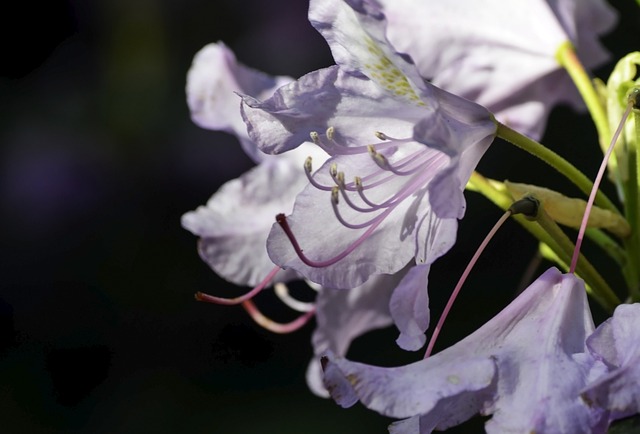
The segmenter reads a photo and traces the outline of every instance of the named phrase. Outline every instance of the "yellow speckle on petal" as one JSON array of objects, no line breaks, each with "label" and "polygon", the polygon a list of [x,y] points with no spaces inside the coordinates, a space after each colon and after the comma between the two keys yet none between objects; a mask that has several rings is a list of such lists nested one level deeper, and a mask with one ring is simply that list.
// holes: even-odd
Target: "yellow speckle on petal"
[{"label": "yellow speckle on petal", "polygon": [[454,375],[449,375],[446,380],[452,384],[456,385],[460,383],[460,379],[458,376]]},{"label": "yellow speckle on petal", "polygon": [[364,71],[370,78],[383,88],[395,95],[406,99],[419,106],[425,106],[425,104],[419,97],[411,86],[406,76],[399,70],[376,44],[372,39],[367,39],[367,50],[373,57],[371,60],[363,65]]}]

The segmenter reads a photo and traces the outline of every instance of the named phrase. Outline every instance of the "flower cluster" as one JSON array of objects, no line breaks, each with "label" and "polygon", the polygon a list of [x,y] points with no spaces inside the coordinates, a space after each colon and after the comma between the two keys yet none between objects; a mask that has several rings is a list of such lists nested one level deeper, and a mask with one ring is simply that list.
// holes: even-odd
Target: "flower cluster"
[{"label": "flower cluster", "polygon": [[[199,237],[199,253],[215,272],[235,284],[255,287],[246,294],[231,300],[199,293],[197,299],[223,304],[242,304],[255,321],[276,332],[291,332],[315,317],[314,356],[307,373],[311,390],[346,407],[359,401],[372,410],[400,420],[389,427],[394,433],[427,433],[455,426],[478,414],[489,417],[486,432],[604,433],[613,421],[640,413],[640,304],[622,304],[595,267],[578,253],[586,225],[588,238],[619,264],[631,301],[640,301],[640,229],[638,108],[640,100],[636,72],[640,54],[634,53],[621,60],[607,83],[591,81],[585,70],[609,60],[598,38],[616,24],[616,13],[602,0],[528,0],[520,2],[453,0],[310,0],[309,20],[329,43],[336,65],[296,78],[269,76],[240,64],[224,43],[210,44],[197,53],[187,79],[187,98],[194,122],[203,127],[233,133],[256,166],[238,179],[227,182],[205,205],[184,215],[182,225]],[[568,273],[550,268],[489,322],[453,346],[406,366],[385,369],[345,359],[351,341],[368,331],[394,324],[398,331],[397,345],[407,351],[423,348],[430,323],[428,281],[431,265],[455,244],[458,220],[466,214],[465,189],[477,191],[505,210],[525,193],[541,206],[538,220],[517,219],[541,244],[541,253]],[[599,176],[593,182],[567,161],[539,143],[551,108],[560,103],[588,109],[596,126],[600,145],[619,142],[607,166],[619,194],[617,205],[598,190]],[[474,170],[496,136],[502,138],[546,161],[592,198],[587,202],[538,187],[486,179]],[[283,325],[263,316],[251,299],[270,286],[283,302],[301,314],[298,320]],[[290,295],[286,284],[298,279],[318,292],[315,302],[301,302]],[[614,315],[596,329],[587,302],[587,292]],[[575,247],[556,223],[577,227],[585,214]]]}]

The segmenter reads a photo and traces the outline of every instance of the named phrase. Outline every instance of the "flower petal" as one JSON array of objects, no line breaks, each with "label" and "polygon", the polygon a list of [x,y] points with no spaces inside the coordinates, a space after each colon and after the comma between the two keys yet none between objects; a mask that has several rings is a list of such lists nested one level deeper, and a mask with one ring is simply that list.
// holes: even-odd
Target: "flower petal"
[{"label": "flower petal", "polygon": [[393,275],[383,275],[375,276],[363,285],[349,290],[340,290],[324,289],[320,291],[316,300],[316,318],[317,326],[312,337],[312,342],[315,356],[307,369],[307,381],[313,392],[320,396],[329,397],[328,393],[322,383],[322,373],[318,357],[329,351],[340,356],[346,355],[350,344],[356,338],[372,330],[389,326],[393,322],[389,312],[389,300],[392,292],[405,273],[404,271]]},{"label": "flower petal", "polygon": [[309,132],[322,132],[333,126],[346,142],[361,145],[368,143],[375,139],[375,131],[383,131],[392,136],[407,137],[411,135],[414,122],[426,114],[420,107],[408,105],[404,101],[393,98],[373,82],[365,78],[358,78],[348,74],[336,67],[331,67],[307,74],[296,81],[277,90],[272,97],[262,102],[254,98],[243,97],[242,114],[246,123],[249,135],[257,144],[262,151],[269,154],[280,153],[293,149],[309,139]]},{"label": "flower petal", "polygon": [[[271,158],[247,172],[239,178],[226,183],[211,197],[206,206],[200,206],[194,211],[185,214],[182,218],[183,227],[201,238],[199,245],[200,255],[215,271],[226,279],[236,284],[253,286],[260,282],[274,266],[267,254],[265,245],[268,233],[273,223],[275,214],[291,209],[295,196],[303,187],[307,181],[300,168],[292,165],[288,158]],[[293,273],[289,271],[278,276],[275,281],[282,281],[292,277]]]},{"label": "flower petal", "polygon": [[423,346],[426,340],[425,332],[429,325],[430,315],[429,309],[428,284],[428,276],[430,265],[418,265],[411,268],[392,294],[389,307],[391,314],[396,325],[400,331],[400,335],[396,341],[399,346],[403,349],[413,351],[417,350]]},{"label": "flower petal", "polygon": [[291,78],[282,76],[274,77],[249,68],[237,62],[234,54],[222,42],[205,45],[194,57],[193,63],[188,73],[186,89],[188,102],[193,122],[204,128],[223,131],[236,135],[240,141],[245,151],[255,161],[261,161],[262,155],[249,139],[239,110],[241,102],[240,97],[234,92],[238,92],[260,98],[265,98],[271,95],[279,87],[291,81]]},{"label": "flower petal", "polygon": [[578,47],[579,53],[589,68],[598,65],[606,58],[596,38],[611,26],[611,11],[599,0],[580,1],[570,0],[543,1],[537,0],[506,4],[499,0],[484,1],[481,8],[471,0],[456,0],[444,2],[428,2],[412,0],[380,0],[389,23],[387,37],[396,49],[413,57],[421,75],[431,80],[436,86],[485,106],[502,122],[521,132],[536,138],[541,138],[551,106],[561,102],[568,102],[577,107],[583,106],[572,82],[555,59],[556,52],[563,42],[572,40]]},{"label": "flower petal", "polygon": [[339,385],[341,393],[350,403],[355,395],[368,407],[388,416],[400,418],[420,416],[420,425],[444,429],[462,422],[477,412],[493,416],[486,424],[487,433],[519,432],[553,433],[595,432],[602,428],[605,412],[587,407],[577,395],[585,384],[590,365],[584,362],[585,338],[594,328],[586,299],[584,283],[572,275],[563,275],[556,269],[549,269],[506,308],[475,332],[453,346],[422,361],[401,368],[379,368],[339,359],[328,361],[336,367],[324,378],[330,392],[334,385]]},{"label": "flower petal", "polygon": [[640,303],[630,305],[621,305],[617,307],[612,318],[603,323],[587,341],[590,350],[595,357],[605,362],[610,368],[610,372],[589,385],[581,394],[588,403],[613,412],[613,420],[633,414],[640,413],[640,351]]}]

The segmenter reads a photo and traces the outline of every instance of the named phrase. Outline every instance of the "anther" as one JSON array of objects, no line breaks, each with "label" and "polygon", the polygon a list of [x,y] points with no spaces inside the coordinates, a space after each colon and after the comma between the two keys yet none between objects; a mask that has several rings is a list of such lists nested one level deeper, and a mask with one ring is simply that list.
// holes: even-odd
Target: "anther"
[{"label": "anther", "polygon": [[330,167],[329,172],[332,178],[334,178],[336,177],[338,172],[337,168],[337,164],[336,163],[332,163]]},{"label": "anther", "polygon": [[341,172],[338,172],[334,180],[335,180],[336,184],[341,188],[345,188],[345,176],[344,172],[340,171]]},{"label": "anther", "polygon": [[313,157],[309,156],[305,159],[304,166],[304,168],[307,173],[311,173],[312,171],[312,158]]},{"label": "anther", "polygon": [[326,135],[329,140],[333,140],[335,131],[334,127],[328,127],[326,131]]},{"label": "anther", "polygon": [[339,192],[340,190],[338,186],[334,186],[331,191],[331,199],[332,201],[336,206],[339,202]]},{"label": "anther", "polygon": [[354,182],[356,189],[357,190],[359,191],[363,189],[363,185],[361,177],[357,176],[354,178]]},{"label": "anther", "polygon": [[388,169],[389,165],[387,159],[381,154],[376,151],[374,146],[372,145],[368,145],[368,151],[370,155],[378,166],[383,169]]},{"label": "anther", "polygon": [[316,131],[312,131],[310,134],[310,137],[312,141],[316,144],[319,144],[319,135]]},{"label": "anther", "polygon": [[382,132],[378,131],[376,131],[375,134],[375,136],[379,139],[383,141],[385,141],[389,139],[387,135]]}]

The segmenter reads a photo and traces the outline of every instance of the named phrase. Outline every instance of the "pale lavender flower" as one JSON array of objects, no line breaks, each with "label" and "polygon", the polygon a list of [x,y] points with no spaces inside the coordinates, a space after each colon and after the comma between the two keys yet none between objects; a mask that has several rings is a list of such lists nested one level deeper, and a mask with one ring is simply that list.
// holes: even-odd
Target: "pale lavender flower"
[{"label": "pale lavender flower", "polygon": [[461,423],[476,414],[493,415],[486,423],[487,433],[521,432],[550,433],[603,433],[606,426],[606,412],[586,405],[578,393],[585,386],[592,362],[586,355],[585,339],[594,329],[583,282],[571,274],[562,274],[556,269],[549,269],[498,315],[460,342],[424,360],[403,367],[381,368],[336,358],[329,354],[324,358],[326,387],[338,404],[347,407],[359,401],[369,408],[389,417],[408,419],[392,425],[392,433],[428,433],[435,429],[446,429]]},{"label": "pale lavender flower", "polygon": [[[201,237],[198,246],[201,257],[220,275],[234,284],[254,286],[263,280],[274,267],[266,252],[266,240],[275,215],[292,210],[295,197],[306,185],[307,181],[300,167],[307,155],[312,152],[319,159],[327,158],[311,145],[290,154],[274,157],[262,153],[248,136],[240,112],[241,98],[234,92],[240,92],[258,97],[268,97],[280,86],[294,79],[286,77],[272,77],[238,63],[233,53],[222,43],[207,45],[196,54],[187,78],[187,99],[193,121],[203,128],[224,131],[235,135],[248,155],[259,164],[239,178],[229,181],[214,194],[206,205],[184,215],[181,224],[194,234]],[[280,273],[276,281],[285,281],[294,277],[295,273],[289,271]]]},{"label": "pale lavender flower", "polygon": [[586,402],[590,405],[610,411],[612,420],[640,413],[640,303],[628,305],[621,305],[617,307],[612,317],[599,326],[595,333],[588,338],[587,343],[591,355],[606,366],[607,371],[584,389],[582,395]]},{"label": "pale lavender flower", "polygon": [[580,109],[584,105],[569,77],[555,57],[559,49],[564,43],[572,43],[587,68],[598,67],[610,57],[597,38],[612,29],[617,17],[613,9],[603,0],[526,0],[514,2],[497,0],[479,2],[471,0],[378,0],[389,22],[387,36],[395,47],[413,58],[421,74],[437,86],[481,104],[494,113],[497,119],[522,133],[538,138],[542,135],[550,109],[558,103],[569,103]]},{"label": "pale lavender flower", "polygon": [[[326,158],[324,152],[308,144],[284,155],[272,156],[261,153],[248,136],[239,111],[240,98],[233,92],[243,92],[260,96],[270,95],[280,84],[292,79],[271,77],[238,63],[233,53],[222,43],[206,45],[195,57],[187,82],[187,98],[194,122],[207,129],[224,131],[234,134],[241,142],[244,150],[259,164],[241,176],[224,184],[211,198],[206,205],[184,215],[182,221],[184,227],[201,237],[198,244],[201,257],[220,275],[235,284],[254,286],[262,282],[275,266],[266,255],[266,240],[276,214],[291,211],[295,197],[308,182],[302,169],[303,159],[311,153],[319,160]],[[324,290],[314,286],[319,291],[316,302],[311,304],[298,303],[287,295],[282,296],[282,285],[274,291],[292,307],[300,311],[316,309],[317,326],[313,339],[314,351],[318,355],[330,350],[339,355],[345,355],[352,340],[370,330],[393,324],[392,314],[396,319],[404,340],[424,340],[424,331],[428,324],[426,276],[422,283],[412,280],[411,291],[400,290],[401,295],[408,292],[405,304],[415,298],[422,308],[414,313],[412,306],[407,306],[407,314],[390,295],[406,273],[406,269],[394,275],[376,276],[365,284],[347,291]],[[308,370],[308,381],[312,390],[319,394],[326,394],[321,384],[321,373],[315,357]],[[301,278],[292,270],[276,274],[273,281],[280,282]],[[416,327],[413,317],[419,321],[420,326]]]},{"label": "pale lavender flower", "polygon": [[471,172],[495,136],[496,125],[491,114],[482,107],[443,91],[424,81],[409,57],[397,52],[385,37],[386,18],[374,3],[352,5],[340,0],[311,1],[309,16],[312,23],[329,42],[338,66],[317,71],[281,88],[270,98],[263,101],[245,96],[242,108],[250,136],[266,153],[283,153],[311,139],[332,157],[312,175],[311,160],[304,166],[311,182],[296,199],[293,215],[279,220],[299,245],[295,248],[280,227],[273,227],[268,242],[269,255],[275,263],[298,271],[311,280],[327,287],[345,288],[359,286],[374,274],[395,273],[411,261],[428,265],[448,250],[455,241],[457,218],[463,217],[465,205],[463,190]]}]

